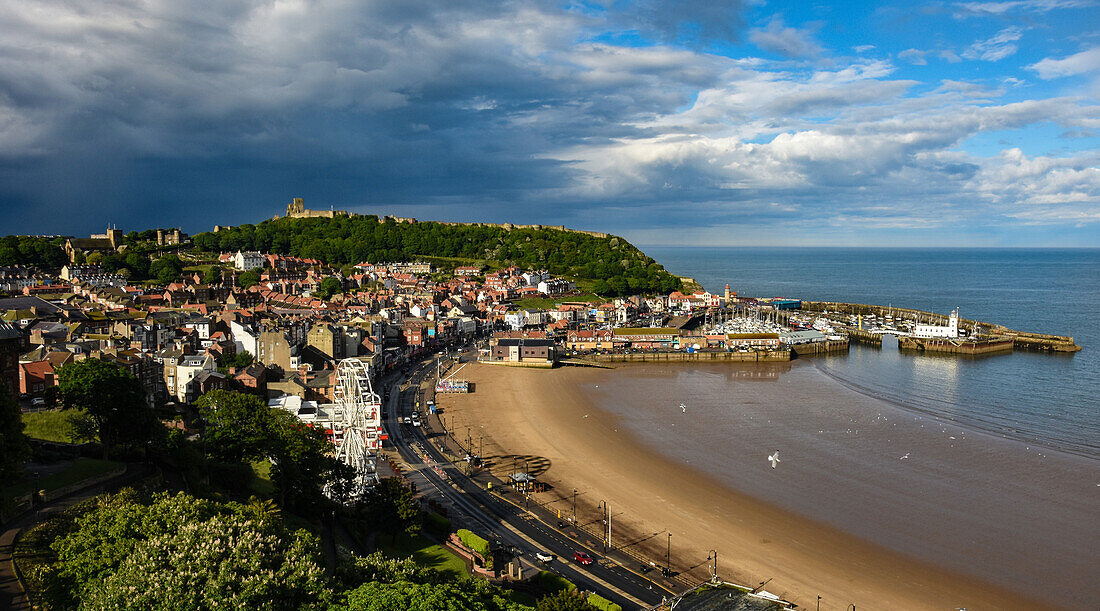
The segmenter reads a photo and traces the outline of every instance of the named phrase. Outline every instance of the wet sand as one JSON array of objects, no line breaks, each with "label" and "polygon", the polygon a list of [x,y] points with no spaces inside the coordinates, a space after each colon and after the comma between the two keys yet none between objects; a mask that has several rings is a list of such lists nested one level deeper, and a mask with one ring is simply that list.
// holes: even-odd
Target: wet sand
[{"label": "wet sand", "polygon": [[[718,549],[721,577],[750,586],[770,578],[767,589],[812,609],[819,594],[825,609],[955,609],[1083,608],[1100,593],[1092,578],[1097,564],[1094,491],[1073,491],[1076,479],[1095,489],[1096,462],[1074,457],[1035,456],[1038,467],[1015,455],[1016,446],[937,424],[844,388],[804,364],[774,368],[626,366],[613,371],[582,369],[533,370],[470,364],[463,374],[476,385],[472,395],[439,396],[446,418],[461,435],[469,426],[475,445],[483,435],[484,453],[499,474],[511,472],[511,455],[527,459],[530,471],[553,487],[538,500],[569,515],[574,487],[580,523],[598,519],[597,504],[606,499],[613,507],[615,539],[663,565],[668,532],[672,532],[672,568],[705,576],[708,550]],[[1048,511],[1042,492],[1049,483],[1052,494],[1070,498]],[[783,462],[773,472],[764,457],[779,446]],[[980,492],[954,504],[946,492],[973,489]],[[684,414],[671,398],[683,396],[691,414]],[[844,458],[853,447],[862,458]],[[995,505],[975,512],[974,503]]]}]

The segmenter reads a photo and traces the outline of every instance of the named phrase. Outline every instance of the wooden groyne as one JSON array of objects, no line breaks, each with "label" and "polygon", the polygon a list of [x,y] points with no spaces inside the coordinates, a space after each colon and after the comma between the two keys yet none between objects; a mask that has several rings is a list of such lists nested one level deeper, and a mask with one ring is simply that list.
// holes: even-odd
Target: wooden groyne
[{"label": "wooden groyne", "polygon": [[[960,318],[959,327],[977,331],[979,335],[994,338],[1000,337],[1013,339],[1014,350],[1072,353],[1081,350],[1081,346],[1075,345],[1073,336],[1065,336],[1018,331],[1010,329],[1002,325]],[[888,306],[834,302],[802,301],[802,310],[817,312],[825,311],[859,315],[891,316],[943,325],[947,324],[948,316],[941,314],[913,309]],[[861,331],[848,329],[851,339],[863,343],[875,343],[874,337],[863,337],[877,335]],[[876,344],[881,345],[881,335]]]}]

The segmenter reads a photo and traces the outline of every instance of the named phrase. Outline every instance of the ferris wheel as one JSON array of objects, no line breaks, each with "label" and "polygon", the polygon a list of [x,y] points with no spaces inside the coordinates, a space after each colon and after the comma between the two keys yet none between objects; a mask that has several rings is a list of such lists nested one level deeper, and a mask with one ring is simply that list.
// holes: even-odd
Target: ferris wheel
[{"label": "ferris wheel", "polygon": [[354,358],[340,360],[336,368],[336,382],[334,388],[335,405],[332,415],[332,425],[337,459],[354,469],[356,474],[350,494],[351,499],[358,499],[377,482],[375,462],[381,443],[381,398],[373,390],[370,379],[370,370],[367,361]]}]

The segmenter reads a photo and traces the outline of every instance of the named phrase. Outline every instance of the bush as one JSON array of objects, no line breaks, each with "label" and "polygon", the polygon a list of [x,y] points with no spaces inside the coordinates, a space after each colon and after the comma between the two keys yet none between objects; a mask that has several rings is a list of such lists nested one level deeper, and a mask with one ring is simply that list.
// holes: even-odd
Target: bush
[{"label": "bush", "polygon": [[461,542],[467,547],[482,557],[485,562],[485,568],[492,568],[492,558],[487,540],[466,529],[459,529],[456,534]]},{"label": "bush", "polygon": [[571,592],[576,590],[577,586],[567,579],[555,573],[543,570],[533,580],[536,585],[546,593],[555,593],[563,590]]},{"label": "bush", "polygon": [[438,513],[430,512],[425,514],[423,522],[424,530],[436,537],[441,539],[447,537],[451,531],[451,521]]},{"label": "bush", "polygon": [[602,611],[622,611],[622,607],[599,595],[594,593],[590,593],[587,598],[588,604]]}]

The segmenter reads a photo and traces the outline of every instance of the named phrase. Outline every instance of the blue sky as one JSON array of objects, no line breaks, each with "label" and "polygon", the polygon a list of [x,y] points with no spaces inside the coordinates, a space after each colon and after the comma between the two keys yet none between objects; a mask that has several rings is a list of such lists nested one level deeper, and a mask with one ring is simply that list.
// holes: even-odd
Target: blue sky
[{"label": "blue sky", "polygon": [[1000,2],[878,2],[427,0],[392,2],[341,0],[249,0],[68,2],[64,0],[0,1],[0,142],[0,233],[89,233],[113,222],[124,230],[177,225],[191,232],[268,218],[302,196],[309,207],[446,220],[558,224],[619,233],[639,244],[943,246],[1100,246],[1100,4],[1090,0],[1011,0]]}]

